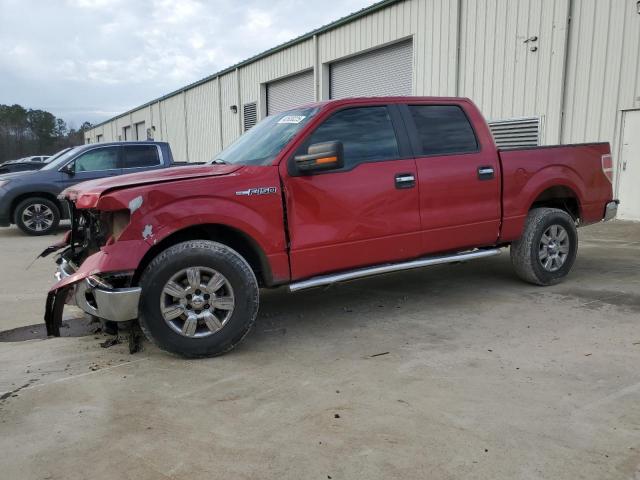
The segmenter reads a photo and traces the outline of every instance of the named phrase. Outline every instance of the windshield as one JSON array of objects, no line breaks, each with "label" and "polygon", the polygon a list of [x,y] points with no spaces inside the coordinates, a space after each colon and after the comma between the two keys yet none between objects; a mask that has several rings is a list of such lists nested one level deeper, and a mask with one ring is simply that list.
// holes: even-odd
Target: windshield
[{"label": "windshield", "polygon": [[76,153],[81,147],[75,147],[69,149],[65,151],[60,152],[54,156],[56,158],[49,158],[42,170],[50,170],[55,169],[60,167]]},{"label": "windshield", "polygon": [[302,127],[318,112],[319,108],[300,108],[272,115],[261,121],[215,157],[210,163],[218,163],[248,165],[269,165],[279,153]]}]

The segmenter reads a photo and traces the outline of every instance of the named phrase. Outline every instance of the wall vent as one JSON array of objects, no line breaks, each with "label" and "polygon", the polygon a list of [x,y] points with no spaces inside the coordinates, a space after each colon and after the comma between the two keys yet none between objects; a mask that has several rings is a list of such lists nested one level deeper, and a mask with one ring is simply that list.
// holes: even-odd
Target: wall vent
[{"label": "wall vent", "polygon": [[540,145],[541,133],[541,117],[530,117],[526,118],[519,118],[487,121],[494,138],[496,145],[502,150],[524,147],[531,147]]},{"label": "wall vent", "polygon": [[243,123],[245,132],[254,126],[257,122],[257,105],[254,101],[254,103],[246,104],[243,107]]}]

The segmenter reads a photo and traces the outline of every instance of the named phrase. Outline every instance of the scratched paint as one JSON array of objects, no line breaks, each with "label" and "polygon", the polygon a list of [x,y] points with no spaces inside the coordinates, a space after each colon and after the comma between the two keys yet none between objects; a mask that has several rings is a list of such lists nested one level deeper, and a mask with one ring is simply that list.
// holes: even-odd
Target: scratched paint
[{"label": "scratched paint", "polygon": [[128,205],[129,207],[130,213],[132,214],[143,205],[143,200],[142,196],[137,196],[130,201]]},{"label": "scratched paint", "polygon": [[153,229],[152,225],[148,224],[146,224],[142,232],[142,236],[144,240],[146,240],[153,235]]}]

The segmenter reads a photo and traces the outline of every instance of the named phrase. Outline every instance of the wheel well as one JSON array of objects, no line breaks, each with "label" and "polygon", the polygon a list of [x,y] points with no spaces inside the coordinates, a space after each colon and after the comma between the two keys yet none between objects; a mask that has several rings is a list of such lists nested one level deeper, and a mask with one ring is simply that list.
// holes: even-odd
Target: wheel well
[{"label": "wheel well", "polygon": [[557,208],[567,212],[578,222],[580,219],[580,207],[577,195],[570,188],[563,186],[554,186],[543,191],[536,199],[531,206],[530,210],[534,208],[545,207]]},{"label": "wheel well", "polygon": [[132,280],[133,284],[137,284],[142,274],[151,261],[161,252],[174,245],[189,240],[209,240],[221,243],[231,248],[240,254],[247,262],[254,272],[260,286],[269,286],[272,282],[271,271],[265,254],[255,241],[243,232],[225,225],[213,224],[207,224],[188,227],[173,233],[154,246],[146,253],[136,271]]},{"label": "wheel well", "polygon": [[63,207],[54,194],[46,192],[31,192],[18,195],[11,203],[10,214],[11,221],[15,221],[15,212],[17,207],[19,203],[26,199],[31,198],[38,197],[45,198],[51,201],[58,207],[60,214],[60,218],[66,218],[67,214],[66,209]]}]

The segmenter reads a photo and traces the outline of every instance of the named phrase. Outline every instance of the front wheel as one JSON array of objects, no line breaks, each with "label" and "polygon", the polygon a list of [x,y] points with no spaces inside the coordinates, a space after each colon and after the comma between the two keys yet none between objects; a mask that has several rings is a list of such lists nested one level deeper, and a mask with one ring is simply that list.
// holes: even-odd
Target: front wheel
[{"label": "front wheel", "polygon": [[147,337],[164,350],[187,357],[199,357],[220,355],[234,348],[247,334],[255,322],[259,303],[259,291],[256,277],[248,264],[237,252],[222,244],[210,241],[194,240],[177,244],[160,253],[145,270],[141,278],[142,293],[139,306],[139,320],[141,328]]},{"label": "front wheel", "polygon": [[573,265],[577,254],[578,244],[578,238],[576,226],[572,217],[563,210],[552,208],[535,208],[529,212],[522,237],[511,245],[510,253],[512,262],[517,275],[525,281],[538,285],[552,285],[560,282],[566,277]]}]

